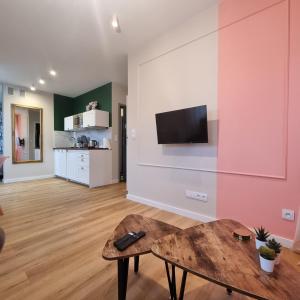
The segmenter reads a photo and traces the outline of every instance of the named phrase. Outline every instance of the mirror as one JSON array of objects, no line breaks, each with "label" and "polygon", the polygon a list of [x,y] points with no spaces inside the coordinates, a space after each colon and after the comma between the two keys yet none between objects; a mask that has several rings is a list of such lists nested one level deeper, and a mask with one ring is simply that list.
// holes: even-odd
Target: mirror
[{"label": "mirror", "polygon": [[12,114],[12,160],[14,164],[19,163],[43,162],[43,140],[42,136],[43,128],[43,110],[39,108],[12,104],[11,108]]}]

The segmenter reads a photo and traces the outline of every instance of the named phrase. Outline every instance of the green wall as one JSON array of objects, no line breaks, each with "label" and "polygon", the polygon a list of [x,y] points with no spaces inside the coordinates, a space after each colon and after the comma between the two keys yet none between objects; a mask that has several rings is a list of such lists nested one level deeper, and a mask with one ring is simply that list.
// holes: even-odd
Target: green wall
[{"label": "green wall", "polygon": [[65,117],[86,111],[86,106],[89,102],[94,101],[98,101],[98,109],[110,112],[109,127],[112,123],[112,83],[109,83],[102,86],[81,95],[74,98],[72,98],[56,94],[54,94],[54,130],[64,131],[64,119]]},{"label": "green wall", "polygon": [[73,98],[68,97],[56,94],[54,94],[54,130],[63,131],[64,129],[64,118],[73,115],[73,102],[74,102]]}]

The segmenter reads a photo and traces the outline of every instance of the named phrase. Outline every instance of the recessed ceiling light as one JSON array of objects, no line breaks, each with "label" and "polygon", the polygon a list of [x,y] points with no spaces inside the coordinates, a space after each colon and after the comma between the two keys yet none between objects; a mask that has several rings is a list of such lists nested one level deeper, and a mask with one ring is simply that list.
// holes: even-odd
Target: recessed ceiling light
[{"label": "recessed ceiling light", "polygon": [[43,85],[45,84],[45,80],[41,78],[40,80],[39,78],[39,83]]},{"label": "recessed ceiling light", "polygon": [[55,70],[50,70],[49,72],[51,76],[56,76],[57,74]]},{"label": "recessed ceiling light", "polygon": [[112,19],[112,23],[111,24],[114,30],[119,33],[121,32],[119,21],[117,16],[115,14]]},{"label": "recessed ceiling light", "polygon": [[30,88],[31,91],[36,91],[36,89],[34,85],[31,85]]}]

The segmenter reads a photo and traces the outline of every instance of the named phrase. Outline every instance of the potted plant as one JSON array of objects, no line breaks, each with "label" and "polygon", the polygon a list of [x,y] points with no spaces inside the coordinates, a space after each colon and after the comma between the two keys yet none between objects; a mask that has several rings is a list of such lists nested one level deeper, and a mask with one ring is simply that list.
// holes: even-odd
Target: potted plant
[{"label": "potted plant", "polygon": [[260,259],[260,263],[261,269],[268,273],[272,273],[274,269],[276,254],[274,250],[269,248],[266,246],[261,246],[259,249]]},{"label": "potted plant", "polygon": [[269,231],[268,233],[262,226],[259,228],[254,228],[256,235],[256,249],[258,249],[262,246],[265,246],[268,238],[270,235]]},{"label": "potted plant", "polygon": [[274,250],[276,255],[275,261],[275,265],[279,264],[280,260],[280,256],[282,245],[273,238],[273,239],[268,240],[266,244],[267,247]]}]

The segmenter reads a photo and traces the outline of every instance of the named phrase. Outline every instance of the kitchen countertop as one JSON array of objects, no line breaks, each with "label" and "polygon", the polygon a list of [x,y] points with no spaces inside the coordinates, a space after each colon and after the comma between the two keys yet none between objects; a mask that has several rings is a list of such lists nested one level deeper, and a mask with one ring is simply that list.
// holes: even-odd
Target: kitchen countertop
[{"label": "kitchen countertop", "polygon": [[84,147],[80,148],[76,147],[56,147],[52,149],[55,150],[111,150],[107,148],[92,148]]}]

